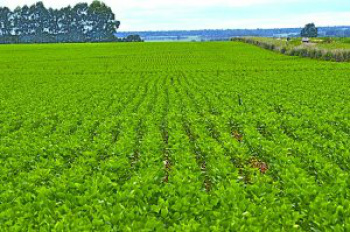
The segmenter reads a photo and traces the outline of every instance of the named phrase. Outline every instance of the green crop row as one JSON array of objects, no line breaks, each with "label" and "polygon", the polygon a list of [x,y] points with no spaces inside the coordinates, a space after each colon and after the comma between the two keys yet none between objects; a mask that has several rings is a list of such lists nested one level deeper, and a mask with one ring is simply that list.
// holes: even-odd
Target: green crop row
[{"label": "green crop row", "polygon": [[7,231],[346,231],[350,230],[350,137],[350,79],[350,66],[346,63],[323,62],[282,55],[263,50],[251,45],[238,42],[212,43],[81,44],[29,45],[8,45],[0,47],[0,166],[0,231]]}]

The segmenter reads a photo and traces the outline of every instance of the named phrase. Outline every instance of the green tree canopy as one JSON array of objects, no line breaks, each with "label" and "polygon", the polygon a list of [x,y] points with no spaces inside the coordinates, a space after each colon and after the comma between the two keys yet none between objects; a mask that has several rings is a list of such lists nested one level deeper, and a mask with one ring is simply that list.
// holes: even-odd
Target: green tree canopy
[{"label": "green tree canopy", "polygon": [[0,7],[0,43],[8,43],[23,42],[27,43],[54,42],[88,42],[111,41],[116,41],[115,32],[119,28],[120,22],[116,20],[111,8],[102,2],[95,0],[90,5],[86,3],[79,3],[72,7],[68,6],[57,10],[51,8],[47,9],[41,1],[29,6],[18,7],[13,11],[5,7]]},{"label": "green tree canopy", "polygon": [[318,30],[315,25],[314,23],[310,23],[306,25],[305,26],[302,30],[301,33],[301,37],[317,37],[318,35]]}]

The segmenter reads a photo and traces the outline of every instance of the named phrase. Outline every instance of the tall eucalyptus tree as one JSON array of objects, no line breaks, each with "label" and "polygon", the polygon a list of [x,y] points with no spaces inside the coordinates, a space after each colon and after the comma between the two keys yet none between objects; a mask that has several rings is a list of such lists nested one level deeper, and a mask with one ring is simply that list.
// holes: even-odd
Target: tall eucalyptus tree
[{"label": "tall eucalyptus tree", "polygon": [[111,8],[107,6],[103,3],[95,0],[89,5],[86,3],[79,3],[72,7],[68,6],[60,9],[47,9],[41,1],[29,6],[18,7],[13,11],[6,7],[0,7],[0,43],[14,43],[18,42],[31,43],[35,42],[39,43],[44,42],[85,42],[116,41],[114,34],[119,27],[120,22],[116,20]]}]

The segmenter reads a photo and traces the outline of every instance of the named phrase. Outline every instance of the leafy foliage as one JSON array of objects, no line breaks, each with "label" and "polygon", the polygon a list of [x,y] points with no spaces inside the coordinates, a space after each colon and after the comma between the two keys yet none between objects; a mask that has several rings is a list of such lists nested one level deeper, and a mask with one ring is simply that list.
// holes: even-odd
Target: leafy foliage
[{"label": "leafy foliage", "polygon": [[5,7],[0,9],[0,43],[37,43],[60,42],[85,42],[108,41],[116,41],[114,34],[117,28],[119,28],[120,22],[115,20],[115,16],[110,8],[103,3],[98,1],[94,1],[89,5],[86,3],[80,3],[72,7],[68,6],[58,10],[51,8],[47,9],[42,2],[38,2],[30,7],[26,6],[16,8],[13,12]]},{"label": "leafy foliage", "polygon": [[318,35],[318,30],[315,25],[314,23],[310,23],[306,25],[305,26],[302,30],[301,33],[301,37],[317,37]]},{"label": "leafy foliage", "polygon": [[125,38],[118,39],[118,41],[123,42],[144,42],[140,36],[141,35],[129,35]]},{"label": "leafy foliage", "polygon": [[1,71],[0,96],[0,231],[286,231],[350,231],[350,178],[349,121],[350,71],[348,63],[334,63],[281,55],[246,44],[235,42],[219,43],[148,43],[17,45],[0,46],[0,67]]}]

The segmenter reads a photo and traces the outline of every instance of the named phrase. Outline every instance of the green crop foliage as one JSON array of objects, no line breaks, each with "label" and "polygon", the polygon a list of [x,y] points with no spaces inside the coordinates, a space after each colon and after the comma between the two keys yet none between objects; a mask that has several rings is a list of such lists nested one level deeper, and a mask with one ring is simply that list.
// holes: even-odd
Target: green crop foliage
[{"label": "green crop foliage", "polygon": [[350,64],[327,62],[282,55],[247,44],[236,42],[207,43],[84,44],[26,45],[0,45],[0,231],[350,231],[350,78]]}]

